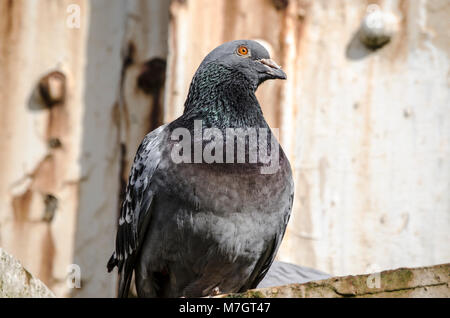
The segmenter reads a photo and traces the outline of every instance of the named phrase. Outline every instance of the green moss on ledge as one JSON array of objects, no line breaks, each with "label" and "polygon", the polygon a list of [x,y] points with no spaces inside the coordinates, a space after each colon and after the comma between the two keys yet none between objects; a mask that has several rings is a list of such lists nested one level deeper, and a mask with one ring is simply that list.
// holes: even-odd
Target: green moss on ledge
[{"label": "green moss on ledge", "polygon": [[217,296],[219,297],[236,298],[282,298],[286,297],[299,298],[317,298],[324,297],[328,298],[345,297],[397,297],[401,298],[410,297],[450,297],[450,264],[444,264],[429,267],[415,268],[403,268],[366,275],[335,277],[320,281],[259,289],[251,290],[241,293],[236,293]]}]

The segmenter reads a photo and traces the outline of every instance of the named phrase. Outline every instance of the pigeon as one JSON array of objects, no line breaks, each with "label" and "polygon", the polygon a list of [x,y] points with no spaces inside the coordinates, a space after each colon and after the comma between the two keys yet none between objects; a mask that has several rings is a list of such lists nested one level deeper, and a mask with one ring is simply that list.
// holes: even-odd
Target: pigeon
[{"label": "pigeon", "polygon": [[270,57],[268,52],[259,42],[251,40],[238,40],[221,44],[205,57],[193,77],[181,116],[147,134],[138,148],[131,170],[118,222],[115,250],[107,265],[109,273],[117,266],[119,275],[118,297],[128,297],[133,274],[138,297],[201,297],[227,293],[241,292],[256,287],[266,274],[274,259],[285,232],[292,208],[294,187],[289,161],[265,119],[255,93],[260,84],[271,79],[286,80],[286,74]]}]

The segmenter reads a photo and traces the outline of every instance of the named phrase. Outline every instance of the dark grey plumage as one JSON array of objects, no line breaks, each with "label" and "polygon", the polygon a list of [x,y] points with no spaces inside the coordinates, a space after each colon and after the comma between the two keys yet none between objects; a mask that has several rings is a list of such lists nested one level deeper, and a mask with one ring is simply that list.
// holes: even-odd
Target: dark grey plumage
[{"label": "dark grey plumage", "polygon": [[[267,79],[285,79],[286,75],[270,58],[268,52],[256,41],[242,40],[225,43],[214,50],[204,60],[194,76],[185,105],[184,114],[173,122],[162,126],[147,135],[138,149],[131,171],[122,207],[116,241],[116,249],[107,265],[110,272],[117,265],[120,275],[119,296],[127,297],[133,271],[138,295],[142,297],[194,297],[211,295],[216,292],[236,292],[256,287],[265,275],[271,264],[284,234],[292,206],[293,196],[293,183],[289,162],[276,140],[274,146],[279,148],[278,170],[271,174],[261,174],[262,163],[175,163],[171,157],[172,146],[171,133],[178,128],[186,128],[193,134],[194,120],[202,120],[203,129],[214,127],[225,133],[227,128],[268,128],[255,94],[257,87]],[[248,50],[246,54],[240,54],[242,45]]]}]

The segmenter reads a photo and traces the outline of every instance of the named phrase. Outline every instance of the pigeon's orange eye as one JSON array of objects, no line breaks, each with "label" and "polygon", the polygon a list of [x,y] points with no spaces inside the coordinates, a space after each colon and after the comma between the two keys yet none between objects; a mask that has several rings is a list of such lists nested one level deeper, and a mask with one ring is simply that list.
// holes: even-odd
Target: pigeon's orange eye
[{"label": "pigeon's orange eye", "polygon": [[246,56],[249,52],[248,48],[245,46],[240,46],[237,51],[238,54],[242,56]]}]

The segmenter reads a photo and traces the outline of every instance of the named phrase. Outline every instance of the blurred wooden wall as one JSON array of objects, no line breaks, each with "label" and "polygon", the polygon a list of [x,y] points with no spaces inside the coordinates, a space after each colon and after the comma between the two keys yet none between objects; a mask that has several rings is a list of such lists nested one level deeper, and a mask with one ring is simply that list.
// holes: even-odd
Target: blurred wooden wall
[{"label": "blurred wooden wall", "polygon": [[[147,132],[181,114],[190,79],[204,56],[217,45],[233,39],[248,38],[261,40],[288,75],[288,80],[263,83],[257,94],[270,126],[281,128],[281,141],[294,169],[296,189],[294,211],[286,236],[278,255],[278,259],[320,269],[335,275],[353,274],[402,266],[421,266],[447,262],[450,258],[450,66],[450,3],[446,0],[399,0],[359,1],[329,0],[177,0],[169,1],[121,0],[0,0],[0,246],[17,257],[59,296],[109,297],[115,294],[115,275],[107,274],[105,265],[114,245],[116,219],[122,189],[138,144]],[[375,52],[365,48],[356,35],[368,5],[374,3],[398,19],[398,29],[390,43]],[[66,284],[67,266],[74,263],[81,267],[82,289],[69,289]],[[80,28],[70,28],[67,23],[73,13],[68,7],[75,3],[80,10]]]}]

